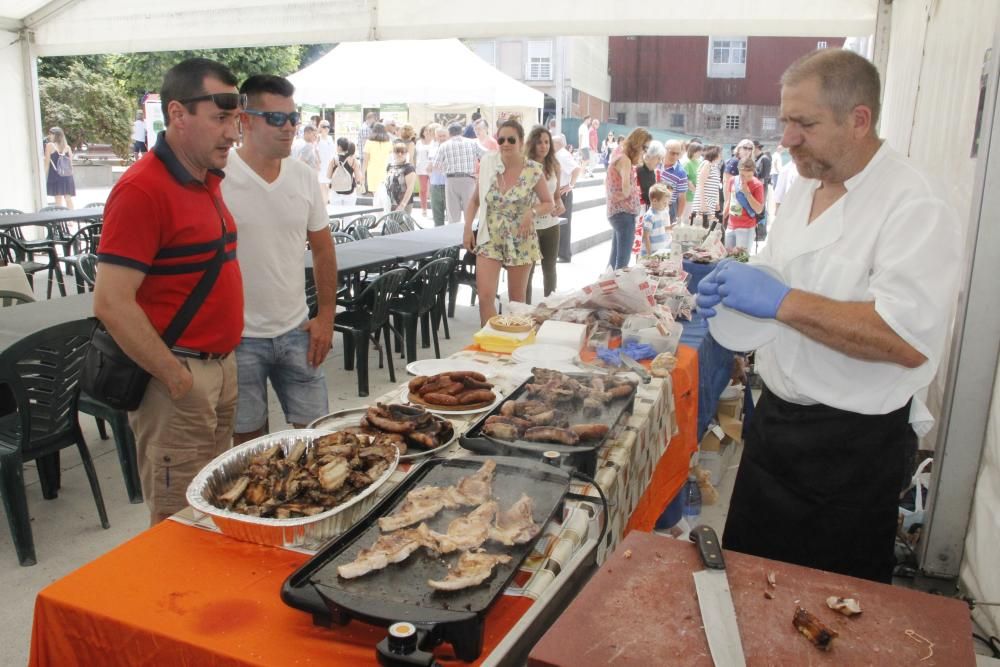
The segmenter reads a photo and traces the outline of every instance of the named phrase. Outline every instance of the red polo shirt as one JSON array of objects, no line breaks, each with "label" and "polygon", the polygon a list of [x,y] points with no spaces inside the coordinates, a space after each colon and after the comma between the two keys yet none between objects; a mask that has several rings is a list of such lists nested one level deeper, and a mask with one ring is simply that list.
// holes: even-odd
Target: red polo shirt
[{"label": "red polo shirt", "polygon": [[220,189],[222,171],[209,170],[205,182],[198,181],[181,165],[161,132],[153,151],[128,169],[112,190],[104,209],[104,222],[98,256],[100,262],[126,266],[146,273],[135,299],[161,336],[216,254],[225,225],[225,260],[214,286],[176,345],[207,353],[228,353],[238,345],[243,329],[243,293],[241,273],[236,257],[236,224],[222,200]]}]

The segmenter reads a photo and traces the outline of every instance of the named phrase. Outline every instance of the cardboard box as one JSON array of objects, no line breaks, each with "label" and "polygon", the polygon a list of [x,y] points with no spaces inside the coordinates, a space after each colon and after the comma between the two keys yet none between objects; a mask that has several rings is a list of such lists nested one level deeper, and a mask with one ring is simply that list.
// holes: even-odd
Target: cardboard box
[{"label": "cardboard box", "polygon": [[717,487],[721,482],[724,470],[732,457],[731,453],[735,444],[741,442],[742,434],[742,421],[719,412],[718,419],[719,423],[710,427],[706,432],[699,446],[698,463],[712,474],[712,484]]},{"label": "cardboard box", "polygon": [[718,404],[717,413],[721,418],[722,414],[735,419],[740,419],[742,415],[744,400],[742,394],[740,397],[726,400],[720,400]]}]

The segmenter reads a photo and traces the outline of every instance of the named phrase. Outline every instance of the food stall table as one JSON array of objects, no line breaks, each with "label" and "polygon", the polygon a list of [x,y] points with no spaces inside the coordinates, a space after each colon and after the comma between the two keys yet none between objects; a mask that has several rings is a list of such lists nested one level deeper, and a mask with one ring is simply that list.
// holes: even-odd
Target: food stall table
[{"label": "food stall table", "polygon": [[[725,551],[726,569],[747,665],[975,665],[969,609],[962,601],[738,553]],[[705,568],[694,544],[657,535],[632,532],[532,650],[527,664],[533,667],[586,667],[612,664],[713,666],[692,573]],[[792,618],[797,606],[805,608],[838,633],[829,652],[820,651],[793,627]],[[831,596],[856,598],[864,612],[850,619],[827,608],[826,599]],[[774,573],[775,586],[768,585],[768,573]]]},{"label": "food stall table", "polygon": [[[30,665],[83,664],[132,664],[139,658],[160,663],[255,665],[288,664],[375,665],[374,645],[385,636],[385,630],[360,623],[331,628],[314,627],[309,615],[286,606],[278,597],[282,582],[309,557],[307,553],[240,542],[202,527],[210,525],[206,519],[187,516],[188,526],[176,521],[163,522],[42,590],[36,599]],[[675,402],[681,404],[683,426],[693,440],[697,374],[695,353],[682,353],[677,382],[662,378],[639,388],[635,410],[618,438],[602,450],[596,478],[612,502],[605,541],[597,545],[601,512],[600,503],[566,499],[561,521],[550,521],[520,571],[487,616],[481,664],[496,664],[526,652],[567,596],[573,596],[595,556],[600,563],[635,520],[640,527],[650,527],[667,499],[657,483],[668,440],[676,431]],[[461,352],[499,368],[510,359],[481,352]],[[376,400],[398,401],[402,389],[397,388]],[[517,382],[499,375],[497,384],[509,391]],[[574,483],[571,491],[591,496],[589,485]],[[691,444],[674,435],[678,452]],[[458,432],[471,421],[455,417]],[[456,443],[447,456],[464,455]],[[437,657],[449,665],[447,646]],[[396,484],[406,473],[399,468],[393,476]],[[388,494],[392,480],[379,491]]]}]

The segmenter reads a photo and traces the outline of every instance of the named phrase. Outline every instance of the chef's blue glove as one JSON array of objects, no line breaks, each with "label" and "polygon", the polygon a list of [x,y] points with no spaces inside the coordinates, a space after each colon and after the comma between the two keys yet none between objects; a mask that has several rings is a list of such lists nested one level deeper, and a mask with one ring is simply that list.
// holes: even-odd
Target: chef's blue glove
[{"label": "chef's blue glove", "polygon": [[722,304],[733,309],[758,318],[772,319],[776,317],[778,309],[791,288],[769,274],[751,265],[738,262],[729,262],[718,271],[715,280],[717,284],[717,294],[721,299]]},{"label": "chef's blue glove", "polygon": [[714,269],[699,282],[697,289],[698,293],[696,300],[698,311],[705,319],[710,318],[716,314],[714,307],[721,301],[721,297],[718,293],[718,285],[717,278],[718,274],[723,267],[733,260],[723,259]]},{"label": "chef's blue glove", "polygon": [[602,346],[595,349],[597,357],[608,366],[616,367],[621,365],[620,355],[618,349],[611,349]]}]

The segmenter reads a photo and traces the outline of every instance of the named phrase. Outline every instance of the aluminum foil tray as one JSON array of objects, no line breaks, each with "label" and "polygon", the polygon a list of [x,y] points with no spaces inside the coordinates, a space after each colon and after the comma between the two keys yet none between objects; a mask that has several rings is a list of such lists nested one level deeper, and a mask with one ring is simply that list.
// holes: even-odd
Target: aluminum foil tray
[{"label": "aluminum foil tray", "polygon": [[280,547],[322,543],[350,528],[369,511],[378,499],[377,489],[391,477],[399,462],[398,453],[385,472],[362,492],[341,505],[313,516],[284,519],[254,517],[216,507],[210,500],[221,493],[246,470],[252,457],[279,443],[286,455],[298,441],[305,440],[309,450],[314,440],[333,431],[322,429],[299,429],[278,432],[244,443],[218,456],[197,474],[187,489],[186,499],[193,509],[209,516],[222,533],[239,540],[260,544]]}]

